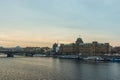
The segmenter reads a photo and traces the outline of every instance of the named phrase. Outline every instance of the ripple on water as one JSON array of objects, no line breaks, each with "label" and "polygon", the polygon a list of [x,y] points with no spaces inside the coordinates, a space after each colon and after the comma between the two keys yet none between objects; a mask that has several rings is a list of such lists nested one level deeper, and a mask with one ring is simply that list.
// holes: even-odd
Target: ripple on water
[{"label": "ripple on water", "polygon": [[72,60],[65,60],[49,58],[42,58],[36,57],[38,58],[0,58],[0,80],[119,80],[120,78],[120,71],[119,73],[120,68],[120,64],[118,63],[86,63],[82,63],[78,61]]}]

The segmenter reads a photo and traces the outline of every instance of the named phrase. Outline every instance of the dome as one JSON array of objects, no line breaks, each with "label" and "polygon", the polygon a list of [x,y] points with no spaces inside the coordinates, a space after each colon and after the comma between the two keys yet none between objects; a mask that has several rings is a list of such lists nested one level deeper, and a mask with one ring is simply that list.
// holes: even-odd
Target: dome
[{"label": "dome", "polygon": [[80,43],[78,44],[82,43],[83,43],[83,42],[82,38],[77,38],[76,43]]}]

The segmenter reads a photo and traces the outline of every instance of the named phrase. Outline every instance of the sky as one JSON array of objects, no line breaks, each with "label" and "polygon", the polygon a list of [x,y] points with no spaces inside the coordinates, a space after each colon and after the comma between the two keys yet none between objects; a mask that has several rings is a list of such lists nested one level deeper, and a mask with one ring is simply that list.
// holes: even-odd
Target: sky
[{"label": "sky", "polygon": [[18,46],[16,45],[23,46],[52,46],[52,44],[58,41],[60,43],[65,43],[65,44],[69,43],[73,43],[79,36],[80,35],[84,42],[87,43],[94,41],[97,41],[101,43],[110,43],[110,45],[115,46],[119,46],[120,44],[120,36],[119,38],[120,30],[120,4],[120,0],[0,0],[0,46]]}]

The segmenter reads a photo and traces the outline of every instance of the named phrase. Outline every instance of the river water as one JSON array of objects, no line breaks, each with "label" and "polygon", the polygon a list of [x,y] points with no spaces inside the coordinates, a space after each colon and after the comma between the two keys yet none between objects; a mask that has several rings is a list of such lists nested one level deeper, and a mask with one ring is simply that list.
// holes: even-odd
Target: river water
[{"label": "river water", "polygon": [[59,59],[43,57],[32,57],[34,58],[27,57],[29,58],[21,57],[16,57],[14,58],[0,58],[0,80],[120,80],[120,63],[112,63],[94,62],[81,62],[78,60],[63,59]]}]

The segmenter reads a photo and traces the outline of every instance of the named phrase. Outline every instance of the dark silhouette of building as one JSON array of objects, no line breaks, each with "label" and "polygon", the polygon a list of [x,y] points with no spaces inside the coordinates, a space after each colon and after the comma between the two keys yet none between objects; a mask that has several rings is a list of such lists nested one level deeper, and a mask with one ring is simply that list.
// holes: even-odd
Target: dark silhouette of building
[{"label": "dark silhouette of building", "polygon": [[59,52],[59,48],[57,43],[54,43],[53,46],[53,52],[54,54],[58,54]]}]

